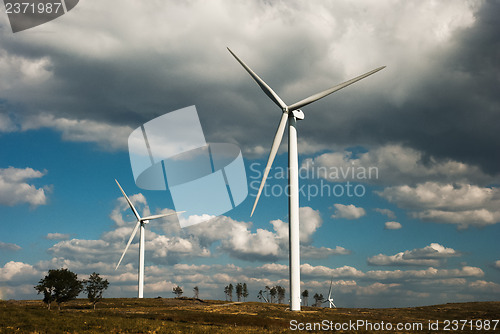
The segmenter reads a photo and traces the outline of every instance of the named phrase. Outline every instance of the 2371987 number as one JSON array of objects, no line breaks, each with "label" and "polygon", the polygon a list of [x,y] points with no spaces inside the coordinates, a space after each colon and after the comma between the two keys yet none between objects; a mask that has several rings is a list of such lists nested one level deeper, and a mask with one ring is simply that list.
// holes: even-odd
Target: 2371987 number
[{"label": "2371987 number", "polygon": [[499,325],[499,320],[487,320],[479,319],[477,320],[444,320],[443,324],[444,324],[443,330],[456,332],[457,331],[471,330],[484,331],[495,331],[497,328],[498,323]]},{"label": "2371987 number", "polygon": [[8,2],[5,3],[6,9],[6,14],[46,14],[59,13],[59,10],[63,10],[61,2],[47,3],[38,3],[38,4],[27,2],[16,2],[14,3]]}]

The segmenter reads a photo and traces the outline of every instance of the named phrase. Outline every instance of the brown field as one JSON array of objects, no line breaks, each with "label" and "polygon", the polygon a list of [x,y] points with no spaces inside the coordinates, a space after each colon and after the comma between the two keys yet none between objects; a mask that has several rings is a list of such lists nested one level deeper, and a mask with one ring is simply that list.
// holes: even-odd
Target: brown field
[{"label": "brown field", "polygon": [[[50,312],[41,301],[0,301],[0,333],[295,333],[299,330],[291,330],[291,320],[300,323],[320,323],[325,320],[340,324],[364,320],[369,322],[374,326],[390,323],[395,326],[399,323],[413,324],[417,323],[422,324],[422,329],[408,330],[378,330],[375,326],[371,331],[362,326],[356,331],[351,329],[341,330],[313,330],[307,332],[367,333],[500,333],[500,322],[494,331],[495,321],[500,319],[500,302],[486,302],[458,303],[423,307],[372,309],[364,308],[342,308],[334,309],[310,307],[304,307],[300,313],[290,312],[285,304],[270,304],[254,302],[231,303],[220,301],[204,301],[187,298],[177,299],[154,298],[156,299],[104,299],[94,311],[86,299],[80,299],[62,305],[62,310],[58,310],[56,304]],[[439,326],[439,330],[429,330],[429,320],[435,325]]]}]

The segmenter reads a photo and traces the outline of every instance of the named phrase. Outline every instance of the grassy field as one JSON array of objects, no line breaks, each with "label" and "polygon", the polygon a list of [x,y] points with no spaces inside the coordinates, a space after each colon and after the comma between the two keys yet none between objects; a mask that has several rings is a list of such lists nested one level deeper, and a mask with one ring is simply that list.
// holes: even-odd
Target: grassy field
[{"label": "grassy field", "polygon": [[[310,307],[304,307],[301,313],[289,312],[285,304],[270,304],[253,302],[231,303],[220,301],[205,301],[190,299],[156,299],[104,299],[94,311],[87,300],[82,299],[63,304],[62,309],[58,310],[55,304],[50,312],[41,301],[0,301],[0,333],[282,333],[297,332],[299,324],[328,322],[333,322],[333,330],[323,331],[319,328],[309,332],[366,333],[469,333],[500,333],[500,322],[493,331],[494,322],[490,322],[490,330],[483,330],[488,320],[500,320],[500,302],[458,303],[423,307],[384,309],[343,308],[333,309]],[[369,321],[373,327],[370,332],[365,325],[355,330],[347,328],[335,330],[335,325],[347,324],[359,321]],[[422,329],[414,326],[414,330],[398,330],[394,327],[399,323],[405,323],[409,326],[415,323],[422,324]],[[377,329],[387,329],[388,323],[393,325],[392,330],[376,330],[383,321],[384,326]],[[438,330],[429,330],[429,319],[434,326],[438,325]],[[452,320],[464,320],[456,327]],[[482,331],[475,326],[483,326]]]}]

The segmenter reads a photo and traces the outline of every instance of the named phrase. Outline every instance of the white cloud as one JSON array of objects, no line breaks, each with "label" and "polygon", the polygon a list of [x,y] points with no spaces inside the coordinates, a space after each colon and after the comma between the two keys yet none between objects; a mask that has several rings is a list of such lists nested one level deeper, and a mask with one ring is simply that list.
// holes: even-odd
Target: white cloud
[{"label": "white cloud", "polygon": [[495,261],[494,266],[496,269],[500,269],[500,260],[496,260],[498,261]]},{"label": "white cloud", "polygon": [[433,279],[445,277],[456,277],[460,278],[465,277],[480,277],[484,276],[483,270],[477,267],[464,266],[460,269],[438,269],[431,267],[421,270],[401,270],[387,271],[375,270],[366,272],[366,277],[371,279],[380,280],[405,280],[412,279],[410,280],[419,279]]},{"label": "white cloud", "polygon": [[360,207],[357,207],[352,204],[348,205],[338,204],[334,204],[335,209],[336,209],[335,213],[330,217],[335,218],[357,219],[358,219],[366,215],[366,213],[364,209]]},{"label": "white cloud", "polygon": [[398,222],[392,221],[388,221],[390,222],[385,222],[384,227],[385,229],[390,230],[394,230],[401,229],[402,227],[402,225]]},{"label": "white cloud", "polygon": [[492,177],[487,175],[478,167],[447,159],[437,159],[433,157],[425,157],[424,152],[398,145],[391,144],[374,148],[368,152],[359,154],[355,157],[351,151],[325,153],[316,157],[304,160],[301,167],[318,176],[330,181],[337,182],[351,181],[390,185],[407,184],[429,181],[475,182],[486,183],[491,181]]},{"label": "white cloud", "polygon": [[367,259],[367,263],[370,265],[385,266],[411,265],[416,266],[439,266],[443,259],[460,255],[460,253],[451,248],[447,248],[437,243],[431,243],[430,245],[423,248],[404,251],[393,255],[378,254]]},{"label": "white cloud", "polygon": [[351,251],[344,248],[340,246],[336,246],[334,249],[326,247],[316,247],[308,245],[301,245],[300,254],[301,258],[310,259],[317,259],[324,258],[328,257],[332,255],[346,255],[351,254]]},{"label": "white cloud", "polygon": [[367,263],[370,265],[379,266],[399,266],[403,265],[422,266],[438,266],[440,263],[440,261],[435,259],[405,259],[403,254],[405,253],[401,252],[394,255],[390,255],[390,256],[382,254],[375,255],[367,259]]},{"label": "white cloud", "polygon": [[350,266],[345,266],[337,268],[330,268],[323,266],[313,266],[306,263],[301,265],[301,272],[304,276],[315,277],[326,277],[330,278],[332,277],[336,278],[343,277],[363,277],[366,275],[362,271]]},{"label": "white cloud", "polygon": [[401,284],[394,283],[386,284],[378,282],[377,282],[370,285],[362,287],[358,287],[356,290],[356,294],[365,296],[368,295],[376,295],[386,293],[393,288],[401,286],[399,285]]},{"label": "white cloud", "polygon": [[391,210],[387,209],[376,208],[373,210],[381,214],[385,215],[390,219],[396,219],[396,217],[395,213]]},{"label": "white cloud", "polygon": [[[202,246],[207,247],[217,241],[221,241],[220,249],[226,252],[231,256],[237,258],[252,261],[261,260],[274,261],[280,259],[284,259],[288,257],[288,224],[280,220],[274,220],[270,222],[273,227],[273,231],[262,229],[257,229],[254,233],[252,230],[252,224],[247,222],[240,222],[224,216],[220,216],[209,222],[189,227],[185,231],[196,238]],[[318,210],[315,210],[309,207],[300,207],[299,212],[301,223],[299,228],[300,232],[301,249],[304,250],[303,257],[320,258],[324,258],[332,255],[349,254],[348,250],[338,246],[334,249],[326,247],[318,248],[310,245],[314,234],[322,224],[322,219]]]},{"label": "white cloud", "polygon": [[34,207],[41,205],[47,204],[46,191],[50,190],[51,186],[46,186],[42,188],[37,188],[33,185],[27,183],[28,180],[43,177],[48,171],[38,171],[28,167],[23,169],[11,167],[4,169],[0,169],[0,204],[11,206],[24,203],[27,203]]},{"label": "white cloud", "polygon": [[45,238],[49,240],[66,240],[70,238],[70,236],[69,234],[57,233],[48,233]]},{"label": "white cloud", "polygon": [[82,120],[59,117],[49,114],[37,114],[25,118],[22,121],[21,127],[23,131],[44,128],[50,128],[61,132],[63,140],[78,142],[89,142],[98,144],[102,148],[108,150],[127,150],[127,138],[133,130],[130,126],[113,125],[101,122],[90,120]]},{"label": "white cloud", "polygon": [[15,124],[9,116],[9,115],[1,113],[0,114],[0,133],[5,133],[12,132],[17,130],[17,128]]},{"label": "white cloud", "polygon": [[29,282],[36,278],[40,278],[41,272],[34,268],[32,265],[21,262],[10,261],[6,263],[3,267],[0,267],[0,281],[4,282],[8,281],[16,285],[18,285],[25,282]]},{"label": "white cloud", "polygon": [[61,257],[72,260],[87,261],[89,262],[100,259],[109,259],[115,251],[116,252],[117,248],[112,246],[109,242],[102,240],[92,240],[72,239],[59,242],[48,249],[49,253],[57,257]]},{"label": "white cloud", "polygon": [[3,242],[0,241],[0,250],[4,250],[15,251],[22,249],[19,245],[11,243],[7,243]]},{"label": "white cloud", "polygon": [[469,287],[474,291],[479,291],[489,293],[500,293],[500,284],[494,282],[490,282],[483,280],[476,280],[478,281],[471,282],[469,283]]},{"label": "white cloud", "polygon": [[29,88],[30,90],[46,81],[53,76],[51,70],[52,64],[50,58],[46,56],[28,58],[7,53],[3,48],[0,52],[0,70],[3,74],[3,78],[0,82],[0,90],[8,94],[11,98],[22,99],[22,92]]},{"label": "white cloud", "polygon": [[377,192],[377,194],[400,207],[413,210],[411,214],[414,218],[419,218],[424,220],[451,224],[455,224],[460,228],[467,228],[470,226],[483,226],[495,224],[500,222],[500,192],[498,188],[492,187],[481,187],[473,185],[460,183],[456,184],[443,184],[435,182],[428,182],[412,187],[407,185],[390,187],[385,188],[383,191]]}]

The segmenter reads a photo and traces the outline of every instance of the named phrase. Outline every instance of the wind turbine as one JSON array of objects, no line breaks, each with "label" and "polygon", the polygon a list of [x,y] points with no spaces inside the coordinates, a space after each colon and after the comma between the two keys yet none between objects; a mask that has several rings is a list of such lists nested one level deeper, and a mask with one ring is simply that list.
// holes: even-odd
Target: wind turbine
[{"label": "wind turbine", "polygon": [[117,180],[115,179],[116,182],[126,200],[133,212],[137,219],[137,222],[128,242],[122,255],[115,269],[117,270],[137,231],[140,226],[139,247],[138,286],[138,298],[143,298],[144,278],[144,265],[145,243],[145,224],[149,223],[149,219],[150,220],[156,219],[171,215],[176,214],[176,212],[164,214],[147,216],[148,217],[141,217],[128,197],[122,188]]},{"label": "wind turbine", "polygon": [[285,130],[285,126],[288,119],[288,126],[289,132],[288,139],[289,203],[289,260],[290,282],[290,310],[295,311],[300,311],[300,281],[299,228],[299,199],[298,162],[297,139],[296,121],[304,119],[304,114],[299,108],[303,107],[358,81],[385,68],[385,66],[380,67],[350,80],[318,93],[290,105],[285,104],[281,98],[251,69],[228,48],[228,50],[257,83],[264,92],[282,111],[281,118],[272,144],[271,149],[258,192],[252,209],[251,216],[252,216],[256,207],[269,172],[278,150]]},{"label": "wind turbine", "polygon": [[333,298],[331,296],[333,280],[333,276],[332,278],[328,295],[328,297],[327,299],[323,301],[323,303],[328,302],[329,302],[329,308],[336,308],[336,306],[333,302]]}]

